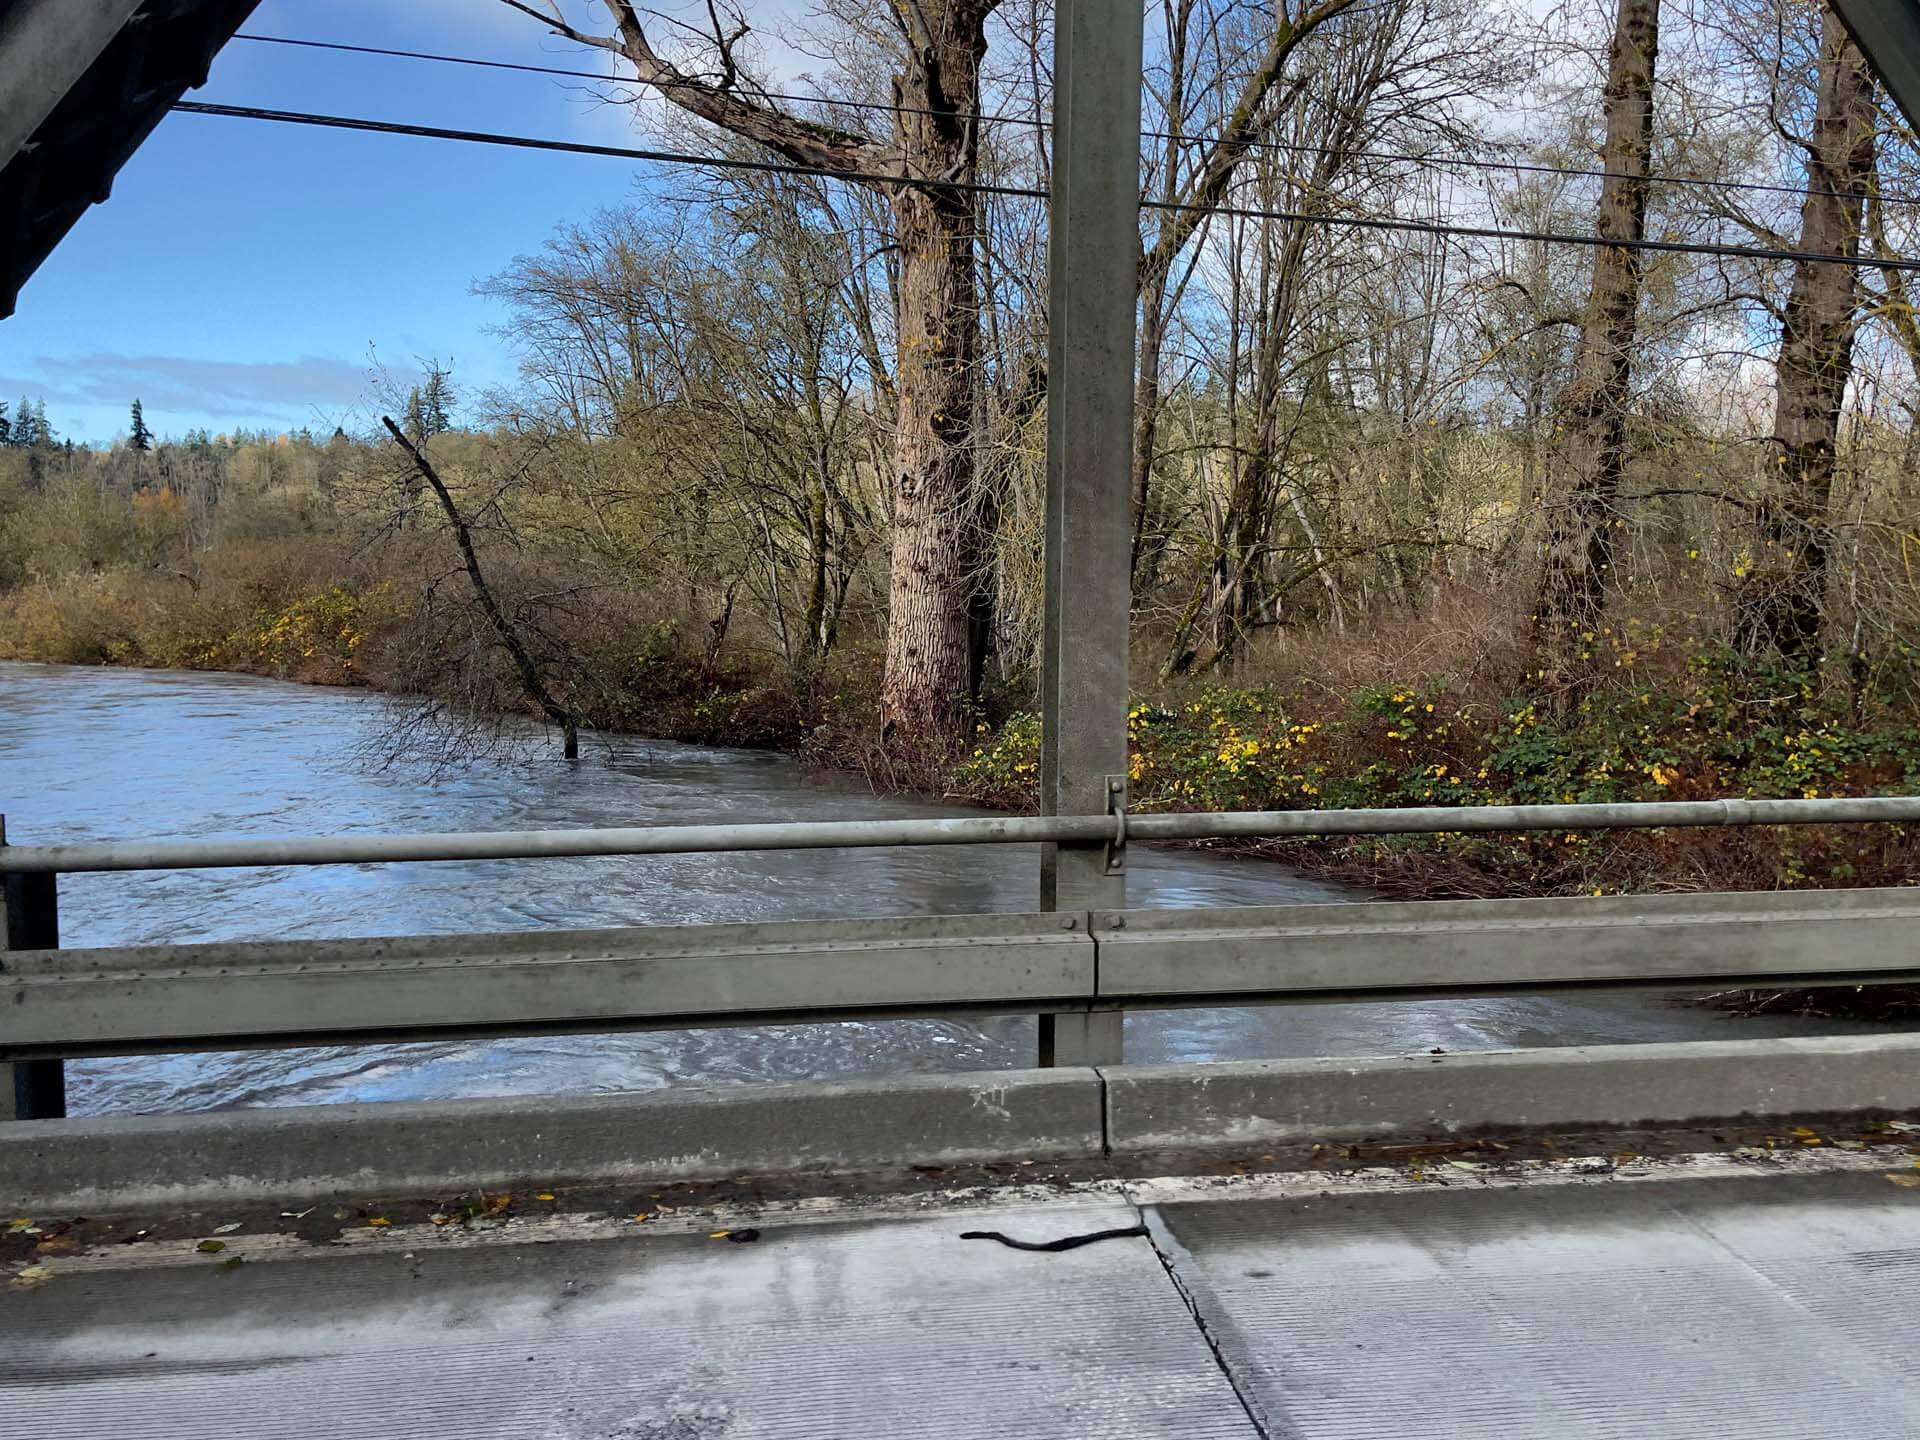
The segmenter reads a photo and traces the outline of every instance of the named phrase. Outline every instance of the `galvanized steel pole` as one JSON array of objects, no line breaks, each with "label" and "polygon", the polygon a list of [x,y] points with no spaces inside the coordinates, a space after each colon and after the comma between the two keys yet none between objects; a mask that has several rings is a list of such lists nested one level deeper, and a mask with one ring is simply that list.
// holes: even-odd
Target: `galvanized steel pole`
[{"label": "galvanized steel pole", "polygon": [[[18,874],[654,855],[814,849],[1053,843],[1104,850],[1120,830],[1116,817],[1084,815],[767,823],[184,841],[146,840],[0,848],[0,873]],[[1920,822],[1920,797],[1883,796],[1805,799],[1245,812],[1182,812],[1127,815],[1124,830],[1132,841],[1173,842],[1201,840],[1700,827]]]},{"label": "galvanized steel pole", "polygon": [[[1143,12],[1138,0],[1059,0],[1055,14],[1053,193],[1050,221],[1048,422],[1042,704],[1041,808],[1045,816],[1106,816],[1124,806],[1127,763],[1128,639],[1130,604],[1128,481],[1132,427]],[[1042,853],[1040,889],[1042,909],[1089,910],[1124,905],[1123,848],[1096,839],[1050,842]],[[1112,1064],[1122,1059],[1122,1016],[1114,1011],[1040,1017],[1040,1064]]]}]

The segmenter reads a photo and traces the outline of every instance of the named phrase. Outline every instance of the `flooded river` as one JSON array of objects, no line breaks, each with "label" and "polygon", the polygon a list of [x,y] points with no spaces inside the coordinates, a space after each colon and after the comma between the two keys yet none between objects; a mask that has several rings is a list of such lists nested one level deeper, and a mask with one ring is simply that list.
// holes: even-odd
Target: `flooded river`
[{"label": "flooded river", "polygon": [[[620,738],[586,739],[577,765],[549,757],[440,772],[423,763],[369,764],[391,717],[379,697],[226,675],[0,664],[0,807],[14,843],[867,818],[959,813],[957,807],[873,795],[857,782],[811,775],[783,757]],[[1034,909],[1038,855],[1032,847],[979,847],[263,869],[64,877],[61,884],[62,943],[83,946]],[[656,1087],[1031,1064],[1035,1022],[1013,1017],[979,1022],[882,1022],[89,1060],[70,1065],[71,1109],[91,1113]],[[1846,1028],[1832,1021],[1736,1021],[1648,996],[1585,996],[1143,1012],[1127,1018],[1127,1057],[1137,1063],[1792,1034]],[[1137,846],[1129,856],[1129,904],[1148,906],[1339,902],[1351,895],[1262,862]]]}]

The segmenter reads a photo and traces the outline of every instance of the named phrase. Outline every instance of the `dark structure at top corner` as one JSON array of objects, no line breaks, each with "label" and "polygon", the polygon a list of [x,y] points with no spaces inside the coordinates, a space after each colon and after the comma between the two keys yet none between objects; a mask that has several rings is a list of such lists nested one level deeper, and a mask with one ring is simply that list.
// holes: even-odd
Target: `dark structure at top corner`
[{"label": "dark structure at top corner", "polygon": [[214,57],[258,5],[258,0],[0,0],[0,319],[13,313],[21,288],[89,207],[106,199],[121,168],[183,93],[204,83]]}]

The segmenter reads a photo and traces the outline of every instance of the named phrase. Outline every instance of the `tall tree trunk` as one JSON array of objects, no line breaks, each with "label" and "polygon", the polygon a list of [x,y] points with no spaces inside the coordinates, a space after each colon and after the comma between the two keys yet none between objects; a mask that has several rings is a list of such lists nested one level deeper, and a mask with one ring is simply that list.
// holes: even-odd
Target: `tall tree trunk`
[{"label": "tall tree trunk", "polygon": [[[1548,504],[1542,568],[1533,619],[1534,649],[1543,687],[1561,709],[1577,698],[1586,671],[1582,662],[1601,624],[1615,552],[1616,509],[1627,448],[1626,420],[1642,273],[1641,252],[1631,247],[1597,248],[1573,380],[1561,397],[1547,483]],[[1637,242],[1644,238],[1659,14],[1659,0],[1619,0],[1605,93],[1604,172],[1595,231],[1604,239]]]},{"label": "tall tree trunk", "polygon": [[[900,258],[897,305],[898,345],[895,378],[899,399],[894,455],[896,490],[883,702],[884,723],[925,739],[957,736],[969,693],[970,616],[976,607],[972,573],[979,558],[972,511],[974,390],[979,335],[971,206],[966,196],[947,191],[919,190],[900,194],[893,205]],[[932,127],[933,117],[915,115],[902,120]],[[925,106],[924,99],[906,98],[903,104]],[[977,63],[977,51],[969,63],[969,80]]]},{"label": "tall tree trunk", "polygon": [[1137,591],[1142,586],[1142,563],[1151,499],[1151,483],[1161,398],[1159,374],[1168,320],[1165,304],[1167,276],[1156,269],[1141,277],[1139,354],[1134,395],[1134,423],[1131,462],[1131,522],[1130,566]]},{"label": "tall tree trunk", "polygon": [[633,0],[601,0],[617,33],[595,36],[570,24],[554,0],[501,0],[567,38],[620,56],[669,103],[797,163],[842,174],[887,196],[893,212],[898,260],[896,309],[898,418],[893,460],[897,490],[882,708],[887,729],[938,747],[960,743],[968,687],[969,579],[973,571],[974,390],[979,326],[972,204],[964,188],[977,172],[980,63],[986,51],[985,25],[999,0],[887,0],[886,11],[896,30],[901,64],[892,86],[896,105],[892,136],[884,142],[782,111],[753,98],[738,72],[734,53],[747,30],[724,30],[715,10],[699,74],[683,70],[657,52]]},{"label": "tall tree trunk", "polygon": [[[1741,594],[1741,638],[1750,646],[1770,648],[1794,664],[1817,664],[1824,618],[1831,538],[1828,511],[1834,481],[1839,421],[1852,369],[1858,291],[1855,267],[1802,259],[1795,263],[1777,368],[1773,471],[1757,508],[1759,551]],[[1798,250],[1804,254],[1859,254],[1866,192],[1873,172],[1877,118],[1872,72],[1840,21],[1830,10],[1823,18],[1814,127],[1808,142],[1808,175]]]}]

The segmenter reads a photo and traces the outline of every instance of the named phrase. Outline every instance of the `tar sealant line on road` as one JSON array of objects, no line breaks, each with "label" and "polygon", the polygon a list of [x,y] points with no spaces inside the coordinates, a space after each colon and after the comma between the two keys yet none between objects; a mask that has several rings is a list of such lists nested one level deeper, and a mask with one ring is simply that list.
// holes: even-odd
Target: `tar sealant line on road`
[{"label": "tar sealant line on road", "polygon": [[1250,1424],[1262,1440],[1271,1440],[1277,1430],[1255,1390],[1242,1380],[1224,1346],[1218,1329],[1225,1318],[1199,1275],[1190,1253],[1166,1224],[1157,1206],[1145,1204],[1136,1206],[1150,1243],[1171,1287],[1180,1298],[1221,1375],[1235,1395]]},{"label": "tar sealant line on road", "polygon": [[637,1223],[631,1215],[568,1212],[519,1216],[473,1225],[355,1226],[324,1242],[278,1231],[228,1232],[218,1253],[201,1253],[196,1246],[229,1219],[215,1207],[196,1207],[207,1228],[193,1237],[128,1244],[108,1242],[84,1253],[40,1259],[52,1277],[228,1262],[322,1261],[347,1255],[394,1255],[450,1247],[458,1249],[682,1236],[735,1228],[802,1229],[820,1225],[877,1224],[950,1218],[958,1228],[985,1213],[1023,1211],[1064,1217],[1075,1211],[1145,1211],[1169,1204],[1297,1199],[1393,1193],[1468,1185],[1491,1189],[1705,1180],[1759,1180],[1846,1173],[1915,1173],[1917,1146],[1888,1144],[1857,1152],[1824,1146],[1774,1150],[1754,1148],[1622,1160],[1605,1153],[1486,1164],[1437,1158],[1418,1171],[1407,1165],[1335,1171],[1298,1171],[969,1187],[868,1200],[841,1196],[675,1208]]}]

